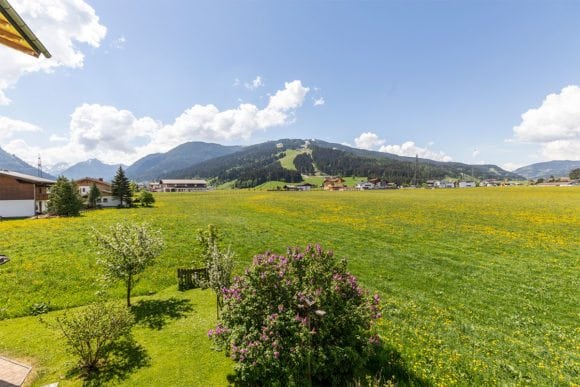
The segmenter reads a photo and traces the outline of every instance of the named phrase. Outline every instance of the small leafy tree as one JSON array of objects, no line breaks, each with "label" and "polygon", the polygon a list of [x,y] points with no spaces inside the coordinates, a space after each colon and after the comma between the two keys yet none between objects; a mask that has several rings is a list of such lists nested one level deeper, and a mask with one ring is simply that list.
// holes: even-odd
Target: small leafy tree
[{"label": "small leafy tree", "polygon": [[110,227],[107,232],[103,233],[93,230],[100,256],[96,261],[103,268],[106,279],[110,281],[119,280],[123,281],[126,287],[127,307],[131,306],[131,292],[138,280],[140,275],[146,268],[154,263],[156,258],[161,252],[164,244],[159,230],[153,230],[146,224],[119,223]]},{"label": "small leafy tree", "polygon": [[379,342],[379,338],[374,332],[376,319],[381,317],[379,295],[370,296],[358,283],[356,277],[346,271],[346,260],[336,260],[331,251],[324,251],[318,246],[308,246],[304,251],[291,247],[286,255],[277,255],[269,252],[254,257],[253,263],[241,277],[235,277],[231,286],[223,290],[224,306],[216,328],[207,332],[219,349],[225,349],[236,363],[235,367],[237,382],[246,385],[310,385],[314,382],[320,385],[343,385],[363,371]]},{"label": "small leafy tree", "polygon": [[152,193],[148,191],[144,190],[141,190],[139,198],[142,206],[148,207],[155,203],[155,199]]},{"label": "small leafy tree", "polygon": [[80,216],[80,211],[83,205],[82,199],[74,182],[70,181],[65,176],[61,176],[57,178],[56,184],[51,187],[48,199],[48,211],[50,214],[62,216]]},{"label": "small leafy tree", "polygon": [[569,178],[573,180],[575,180],[580,179],[580,168],[574,168],[569,174]]},{"label": "small leafy tree", "polygon": [[214,225],[209,225],[207,230],[198,230],[198,242],[200,243],[205,264],[208,275],[208,281],[207,285],[213,290],[216,295],[216,313],[218,318],[223,305],[223,289],[231,286],[231,276],[234,265],[234,255],[229,248],[225,251],[222,251],[218,244],[220,238],[218,230]]},{"label": "small leafy tree", "polygon": [[223,289],[228,288],[231,284],[231,276],[234,265],[234,255],[229,248],[225,251],[221,251],[217,245],[215,245],[210,248],[210,258],[207,265],[209,287],[213,290],[216,295],[216,314],[218,318],[223,307]]},{"label": "small leafy tree", "polygon": [[126,176],[121,165],[120,165],[112,182],[112,196],[118,198],[120,202],[120,207],[123,207],[125,203],[127,206],[131,206],[132,191],[131,190],[129,180]]},{"label": "small leafy tree", "polygon": [[97,204],[97,200],[101,197],[101,193],[99,189],[96,185],[96,183],[93,183],[89,191],[87,199],[89,209],[90,208],[96,208]]},{"label": "small leafy tree", "polygon": [[67,315],[57,318],[56,326],[62,333],[70,349],[79,359],[78,366],[87,376],[96,371],[106,362],[107,356],[112,344],[124,337],[130,337],[131,329],[134,322],[133,316],[127,308],[119,307],[109,303],[97,302],[71,315]]}]

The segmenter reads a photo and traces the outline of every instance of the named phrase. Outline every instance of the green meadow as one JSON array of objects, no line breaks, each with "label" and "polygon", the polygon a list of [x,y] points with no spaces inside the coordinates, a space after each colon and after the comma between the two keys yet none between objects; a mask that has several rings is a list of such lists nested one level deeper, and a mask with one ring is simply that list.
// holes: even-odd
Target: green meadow
[{"label": "green meadow", "polygon": [[[0,222],[0,254],[10,257],[9,263],[0,266],[0,355],[20,359],[34,365],[35,386],[59,381],[62,386],[83,384],[71,371],[75,360],[67,354],[64,341],[35,316],[29,316],[37,304],[47,305],[51,312],[42,316],[48,322],[67,308],[79,308],[95,299],[95,294],[102,290],[91,233],[93,228],[103,231],[110,225],[123,220],[146,222],[162,230],[167,246],[157,263],[146,271],[134,291],[138,324],[134,329],[136,348],[122,373],[103,374],[105,384],[144,385],[225,385],[233,363],[222,353],[213,351],[205,333],[215,322],[215,298],[210,291],[193,290],[181,293],[176,290],[176,267],[199,266],[195,231],[214,223],[222,232],[224,243],[237,253],[237,272],[241,273],[255,254],[269,250],[284,252],[286,247],[316,243],[348,259],[350,269],[368,289],[379,292],[384,302],[384,316],[379,326],[387,355],[383,360],[383,376],[392,376],[403,385],[580,385],[579,307],[580,231],[580,188],[515,187],[436,190],[397,190],[354,192],[281,192],[228,190],[185,194],[157,194],[154,208],[87,211],[77,218],[6,220]],[[124,291],[120,284],[105,290],[122,304]]]}]

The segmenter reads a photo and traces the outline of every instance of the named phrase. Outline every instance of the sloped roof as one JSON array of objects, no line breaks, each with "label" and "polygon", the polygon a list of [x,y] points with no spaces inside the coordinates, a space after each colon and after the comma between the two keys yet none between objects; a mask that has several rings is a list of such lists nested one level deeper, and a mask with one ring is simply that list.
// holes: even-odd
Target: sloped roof
[{"label": "sloped roof", "polygon": [[185,179],[162,179],[161,181],[160,179],[160,184],[207,184],[207,181],[203,180]]},{"label": "sloped roof", "polygon": [[31,183],[48,184],[54,184],[57,182],[56,181],[43,178],[12,171],[4,170],[0,170],[0,175],[3,175],[10,176],[19,180]]},{"label": "sloped roof", "polygon": [[6,0],[0,0],[0,44],[7,46],[32,56],[37,57],[42,54],[47,58],[51,58],[51,54],[31,30],[19,15]]}]

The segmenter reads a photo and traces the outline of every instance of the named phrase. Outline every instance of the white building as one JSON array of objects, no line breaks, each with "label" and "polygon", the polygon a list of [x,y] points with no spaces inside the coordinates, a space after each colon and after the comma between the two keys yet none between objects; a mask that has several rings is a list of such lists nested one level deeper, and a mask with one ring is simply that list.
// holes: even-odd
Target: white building
[{"label": "white building", "polygon": [[85,177],[85,178],[74,181],[78,188],[79,194],[86,200],[88,197],[91,187],[95,184],[100,192],[100,196],[97,200],[97,206],[106,207],[116,207],[120,205],[120,200],[112,196],[112,185],[101,178],[95,179],[96,178]]},{"label": "white building", "polygon": [[48,191],[50,186],[56,183],[55,181],[25,174],[4,170],[0,170],[0,217],[29,217],[41,213],[46,212],[48,200]]}]

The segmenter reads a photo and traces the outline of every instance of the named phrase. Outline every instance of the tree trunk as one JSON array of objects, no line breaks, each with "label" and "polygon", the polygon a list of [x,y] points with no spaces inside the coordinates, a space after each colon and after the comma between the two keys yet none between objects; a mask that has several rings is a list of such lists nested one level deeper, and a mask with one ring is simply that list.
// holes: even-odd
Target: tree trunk
[{"label": "tree trunk", "polygon": [[132,277],[130,274],[127,281],[127,296],[126,294],[127,300],[127,307],[131,307],[130,297],[131,291],[132,281]]}]

